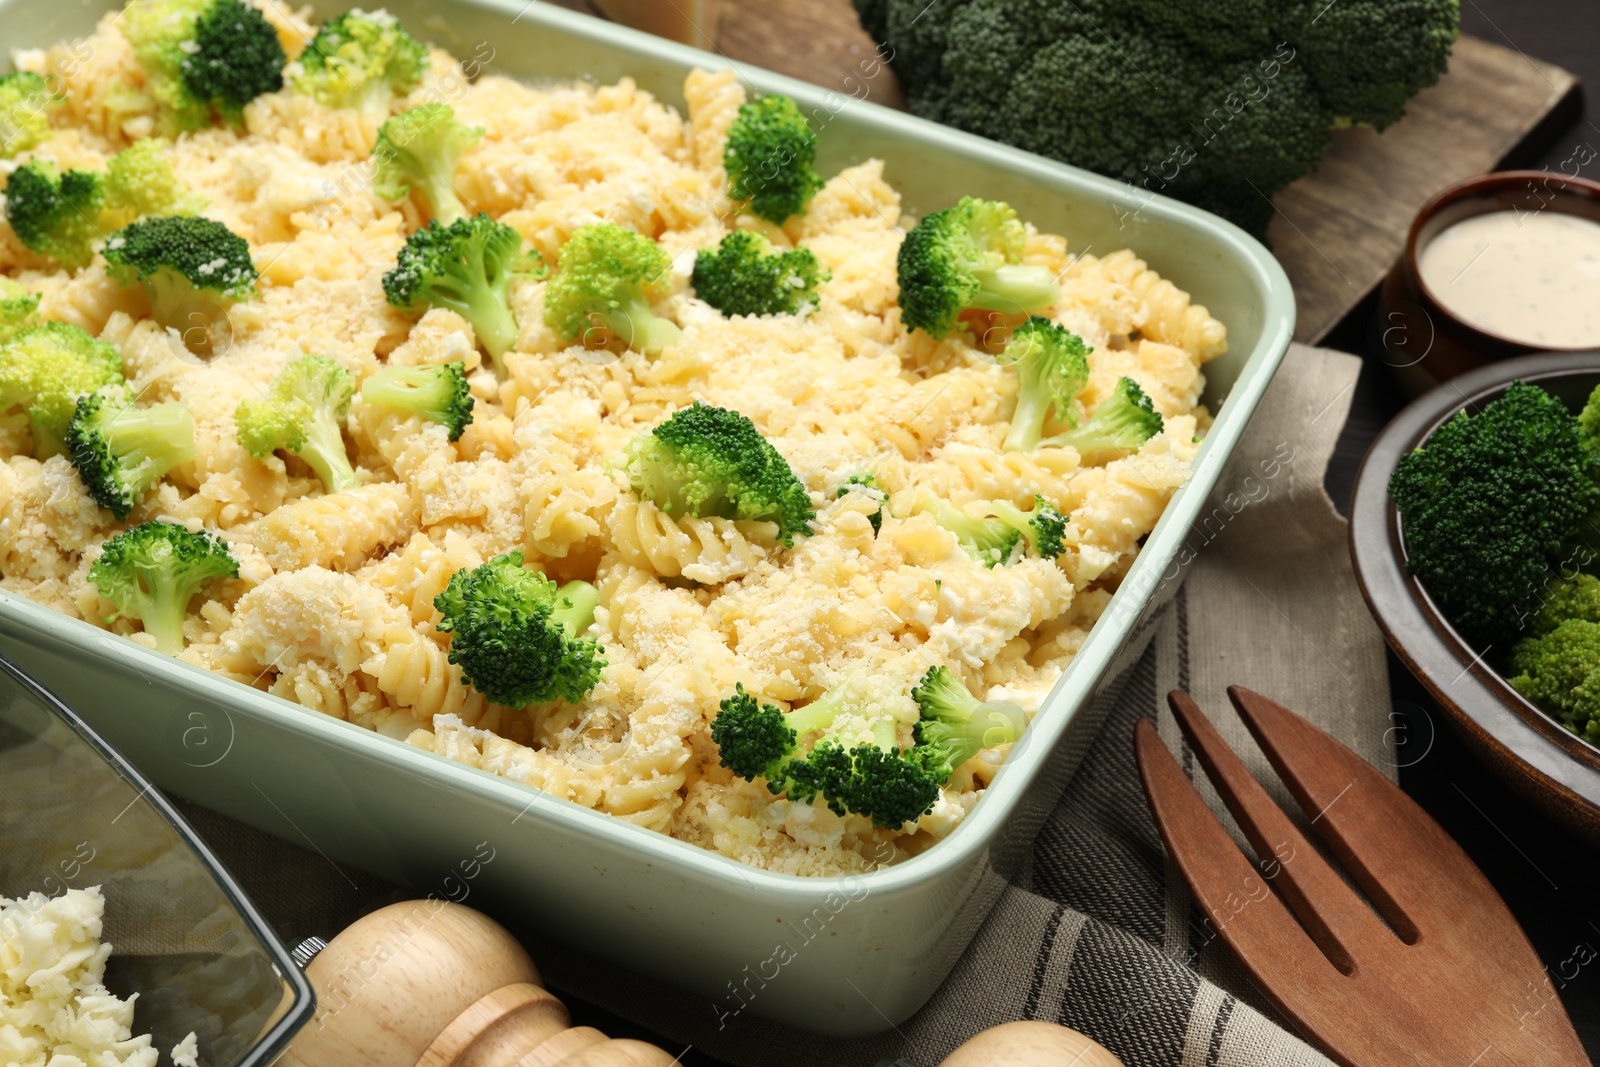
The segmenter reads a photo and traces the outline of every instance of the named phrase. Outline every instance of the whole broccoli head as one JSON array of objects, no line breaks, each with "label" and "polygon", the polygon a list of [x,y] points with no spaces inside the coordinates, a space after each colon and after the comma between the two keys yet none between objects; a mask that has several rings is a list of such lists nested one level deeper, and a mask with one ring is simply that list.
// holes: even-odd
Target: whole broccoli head
[{"label": "whole broccoli head", "polygon": [[965,197],[955,206],[928,214],[905,236],[898,253],[899,302],[904,324],[940,339],[960,328],[960,314],[973,309],[1013,314],[1032,312],[1054,304],[1060,297],[1060,285],[1049,268],[1021,265],[1026,230],[1008,204]]},{"label": "whole broccoli head", "polygon": [[399,253],[396,266],[382,277],[386,297],[393,306],[418,314],[433,306],[454,310],[472,325],[478,341],[491,357],[498,371],[504,372],[503,356],[516,344],[519,329],[509,301],[511,283],[515,278],[537,272],[539,262],[522,254],[522,237],[513,229],[481,213],[446,225],[435,220],[413,233]]},{"label": "whole broccoli head", "polygon": [[419,85],[428,65],[427,47],[410,35],[398,21],[385,10],[370,12],[353,9],[323,23],[300,57],[291,84],[295,90],[331,107],[354,108],[373,118],[388,115],[395,97],[404,95]]},{"label": "whole broccoli head", "polygon": [[1043,447],[1072,447],[1085,457],[1102,456],[1109,453],[1121,455],[1137,451],[1145,442],[1163,430],[1165,420],[1154,408],[1153,401],[1132,378],[1122,377],[1109,396],[1102,400],[1091,416],[1076,426],[1038,442]]},{"label": "whole broccoli head", "polygon": [[1600,623],[1587,618],[1567,618],[1545,635],[1521,639],[1513,646],[1508,661],[1509,683],[1521,694],[1574,733],[1592,743],[1600,744]]},{"label": "whole broccoli head", "polygon": [[148,522],[118,534],[104,544],[101,556],[91,565],[88,576],[103,597],[113,602],[121,615],[138,619],[161,651],[176,656],[183,648],[183,625],[189,602],[207,581],[220,577],[238,577],[238,564],[221,538],[209,532],[192,533],[181,525],[165,522]]},{"label": "whole broccoli head", "polygon": [[197,216],[167,216],[142,219],[111,236],[103,250],[110,276],[124,285],[140,284],[147,294],[153,319],[164,327],[186,327],[191,325],[185,313],[194,303],[221,310],[255,296],[257,276],[248,243],[220,222]]},{"label": "whole broccoli head", "polygon": [[141,408],[135,406],[133,392],[124,385],[113,385],[81,397],[66,432],[66,449],[86,489],[97,503],[111,511],[119,521],[124,520],[147,491],[171,468],[195,459],[195,424],[187,407],[175,401]]},{"label": "whole broccoli head", "polygon": [[480,127],[469,127],[457,120],[451,106],[441,103],[430,103],[401,113],[382,124],[372,156],[376,165],[374,190],[385,199],[399,202],[416,189],[427,203],[432,218],[445,226],[465,217],[467,213],[454,186],[454,176],[460,157],[480,140],[485,131]]},{"label": "whole broccoli head", "polygon": [[1399,118],[1408,99],[1441,77],[1459,27],[1459,0],[1404,0],[1400,3],[1233,0],[1202,4],[1141,0],[945,0],[930,7],[925,0],[854,0],[864,26],[885,48],[917,114],[1132,183],[1143,191],[1172,195],[1215,211],[1260,235],[1273,214],[1270,197],[1317,165],[1329,141],[1329,127],[1352,122],[1381,129]]},{"label": "whole broccoli head", "polygon": [[0,77],[0,159],[9,159],[40,144],[51,136],[48,109],[56,100],[42,75],[25,71],[15,71]]},{"label": "whole broccoli head", "polygon": [[37,312],[41,297],[38,293],[30,291],[23,285],[8,278],[0,277],[0,348],[22,331],[41,324]]},{"label": "whole broccoli head", "polygon": [[306,354],[290,362],[274,380],[266,397],[243,400],[234,412],[239,442],[250,454],[259,458],[279,449],[294,453],[312,467],[330,494],[359,486],[360,480],[349,460],[341,430],[355,389],[350,373],[327,357]]},{"label": "whole broccoli head", "polygon": [[121,359],[115,348],[92,337],[80,328],[55,320],[21,330],[0,345],[0,410],[23,406],[29,416],[37,459],[65,453],[65,434],[81,396],[106,386],[122,383]]},{"label": "whole broccoli head", "polygon": [[601,325],[630,348],[652,356],[679,341],[682,333],[674,323],[653,313],[650,299],[665,292],[670,262],[665,250],[646,236],[612,223],[597,223],[576,228],[561,249],[558,270],[546,289],[544,321],[570,344],[581,340],[593,325]]},{"label": "whole broccoli head", "polygon": [[413,413],[447,428],[449,440],[456,441],[472,421],[475,402],[468,385],[464,363],[459,360],[437,365],[387,366],[367,377],[359,390],[363,403],[382,405]]},{"label": "whole broccoli head", "polygon": [[942,782],[982,750],[1017,741],[1027,724],[1020,708],[1007,704],[980,702],[946,667],[936,666],[927,671],[911,693],[921,713],[915,731],[917,745],[912,755]]},{"label": "whole broccoli head", "polygon": [[669,514],[767,521],[775,523],[785,544],[792,545],[795,534],[807,535],[814,513],[807,493],[787,462],[744,415],[697,401],[631,442],[627,450],[626,471],[634,490]]},{"label": "whole broccoli head", "polygon": [[810,250],[801,248],[779,251],[762,235],[742,230],[728,234],[716,250],[701,250],[696,257],[691,281],[698,296],[726,315],[804,315],[818,306],[817,286],[830,276]]},{"label": "whole broccoli head", "polygon": [[479,567],[456,572],[434,602],[442,617],[436,628],[451,635],[450,662],[460,665],[464,678],[493,702],[516,708],[563,699],[576,703],[596,684],[606,663],[598,641],[582,635],[592,622],[599,595],[593,586],[577,580],[559,587],[540,573],[524,567],[522,553],[514,551],[494,558]]},{"label": "whole broccoli head", "polygon": [[752,213],[779,226],[793,215],[803,214],[813,196],[824,185],[815,168],[816,136],[793,98],[770,93],[742,105],[728,132],[723,162],[729,179],[729,197],[747,202]]},{"label": "whole broccoli head", "polygon": [[219,120],[238,123],[244,107],[258,96],[281,89],[287,57],[273,27],[257,8],[240,0],[129,0],[119,26],[146,72],[150,92],[162,111],[166,126],[175,131],[193,130]]},{"label": "whole broccoli head", "polygon": [[1401,459],[1390,479],[1389,492],[1401,516],[1407,566],[1466,640],[1478,647],[1505,647],[1537,606],[1551,573],[1551,562],[1600,499],[1600,460],[1589,446],[1575,417],[1556,399],[1535,386],[1515,381],[1502,396],[1473,414],[1463,410],[1433,432],[1420,448]]},{"label": "whole broccoli head", "polygon": [[1075,398],[1087,384],[1089,372],[1087,357],[1092,350],[1076,334],[1044,318],[1034,316],[1014,330],[1001,355],[1000,362],[1015,368],[1018,379],[1018,393],[1008,432],[1002,447],[1005,451],[1027,450],[1036,447],[1043,436],[1043,430],[1052,411],[1058,421],[1076,425],[1079,416]]},{"label": "whole broccoli head", "polygon": [[60,173],[52,162],[32,160],[13,171],[5,188],[5,217],[21,242],[32,251],[65,267],[76,268],[87,265],[94,256],[94,242],[104,236],[99,223],[105,200],[104,180],[99,173],[70,169]]},{"label": "whole broccoli head", "polygon": [[192,216],[204,208],[205,200],[190,191],[176,175],[164,143],[156,139],[147,138],[138,141],[112,158],[108,164],[105,179],[105,204],[99,223],[108,232],[121,229],[146,216]]}]

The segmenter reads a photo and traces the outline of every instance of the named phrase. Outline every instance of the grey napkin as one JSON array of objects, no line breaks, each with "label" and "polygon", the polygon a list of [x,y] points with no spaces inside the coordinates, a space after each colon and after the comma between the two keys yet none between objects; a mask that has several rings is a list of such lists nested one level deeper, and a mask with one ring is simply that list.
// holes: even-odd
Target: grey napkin
[{"label": "grey napkin", "polygon": [[1331,1062],[1297,1038],[1245,979],[1221,943],[1210,939],[1157,835],[1134,766],[1132,739],[1135,721],[1149,716],[1217,812],[1223,807],[1187,750],[1164,700],[1173,687],[1189,691],[1289,812],[1297,809],[1226,702],[1226,686],[1243,684],[1301,713],[1394,776],[1389,700],[1382,641],[1355,586],[1346,548],[1346,527],[1322,488],[1326,467],[1349,408],[1361,361],[1350,355],[1293,346],[1180,558],[1183,583],[1132,669],[1099,697],[1105,724],[1035,844],[1031,860],[1004,894],[949,979],[919,1014],[877,1039],[824,1039],[740,1014],[720,1029],[709,1003],[562,952],[539,962],[553,984],[681,1042],[738,1065],[866,1065],[894,1056],[932,1067],[963,1040],[992,1025],[1023,1018],[1057,1021],[1095,1037],[1132,1067],[1295,1067]]},{"label": "grey napkin", "polygon": [[[1292,348],[1184,551],[1171,604],[1142,637],[1149,645],[1090,712],[1106,719],[1101,731],[1036,842],[1031,860],[1008,888],[949,979],[919,1014],[877,1038],[851,1041],[818,1037],[741,1014],[720,1027],[714,1004],[550,945],[530,946],[550,986],[664,1035],[674,1054],[688,1046],[738,1065],[868,1065],[893,1056],[932,1067],[957,1045],[986,1027],[1026,1017],[1060,1022],[1097,1038],[1132,1067],[1297,1067],[1330,1062],[1295,1036],[1243,976],[1219,941],[1209,939],[1185,888],[1167,859],[1143,797],[1133,758],[1132,727],[1149,716],[1216,811],[1223,810],[1165,709],[1166,692],[1187,689],[1288,811],[1297,810],[1226,703],[1226,685],[1246,685],[1303,714],[1392,776],[1394,763],[1383,644],[1350,573],[1343,522],[1322,489],[1324,472],[1349,407],[1360,364],[1356,357],[1297,345]],[[286,934],[329,933],[375,904],[386,887],[223,818],[191,808],[187,811]]]}]

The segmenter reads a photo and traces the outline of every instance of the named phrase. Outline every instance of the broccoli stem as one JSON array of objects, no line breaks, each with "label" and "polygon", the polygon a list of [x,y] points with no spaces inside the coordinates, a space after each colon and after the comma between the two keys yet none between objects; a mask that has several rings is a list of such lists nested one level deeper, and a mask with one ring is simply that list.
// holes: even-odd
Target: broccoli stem
[{"label": "broccoli stem", "polygon": [[491,357],[497,371],[502,374],[506,371],[502,357],[515,346],[520,332],[513,314],[506,301],[505,287],[478,289],[471,292],[457,309],[473,326],[477,339]]},{"label": "broccoli stem", "polygon": [[641,292],[625,300],[620,308],[600,314],[601,321],[629,348],[647,355],[655,355],[681,340],[681,331],[675,324],[654,314],[647,300]]},{"label": "broccoli stem", "polygon": [[1055,400],[1049,391],[1024,381],[1018,392],[1017,402],[1011,418],[1010,427],[1002,445],[1002,451],[1028,451],[1034,449],[1043,435],[1043,428]]},{"label": "broccoli stem", "polygon": [[156,576],[146,570],[139,575],[137,591],[133,595],[134,613],[140,619],[145,632],[154,638],[158,650],[171,656],[181,653],[184,647],[183,626],[192,590],[171,575]]},{"label": "broccoli stem", "polygon": [[340,425],[336,417],[331,412],[318,412],[307,425],[305,446],[296,453],[314,470],[330,493],[336,493],[357,487],[361,483],[347,455]]},{"label": "broccoli stem", "polygon": [[556,606],[551,612],[551,619],[565,628],[569,636],[576,638],[582,635],[594,621],[594,613],[600,599],[598,589],[590,583],[575,579],[559,587],[556,592]]},{"label": "broccoli stem", "polygon": [[1046,267],[1022,265],[1004,265],[994,268],[981,268],[973,272],[980,283],[979,291],[967,304],[973,308],[1014,314],[1042,309],[1060,301],[1061,288],[1053,272]]}]

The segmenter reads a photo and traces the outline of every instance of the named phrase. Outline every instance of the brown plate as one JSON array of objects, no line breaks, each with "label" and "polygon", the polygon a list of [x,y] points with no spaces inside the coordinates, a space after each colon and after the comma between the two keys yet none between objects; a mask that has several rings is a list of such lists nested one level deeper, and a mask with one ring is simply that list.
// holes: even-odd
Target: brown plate
[{"label": "brown plate", "polygon": [[1397,416],[1376,439],[1363,462],[1352,499],[1349,528],[1351,553],[1358,584],[1390,646],[1444,709],[1455,730],[1489,768],[1537,806],[1593,841],[1600,842],[1600,750],[1563,728],[1520,695],[1456,633],[1406,567],[1399,516],[1387,493],[1389,479],[1400,457],[1424,442],[1434,429],[1463,408],[1478,412],[1517,379],[1542,387],[1577,412],[1600,379],[1600,351],[1537,354],[1500,361],[1462,375],[1420,397]]}]

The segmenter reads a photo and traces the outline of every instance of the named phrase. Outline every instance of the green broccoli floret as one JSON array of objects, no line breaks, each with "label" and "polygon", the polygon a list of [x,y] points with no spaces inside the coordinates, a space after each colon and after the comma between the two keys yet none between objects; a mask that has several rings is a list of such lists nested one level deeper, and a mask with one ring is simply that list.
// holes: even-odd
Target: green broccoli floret
[{"label": "green broccoli floret", "polygon": [[916,746],[912,755],[942,783],[962,765],[982,750],[1017,741],[1027,723],[1020,709],[1012,705],[980,702],[943,665],[928,669],[911,694],[922,715],[915,728]]},{"label": "green broccoli floret", "polygon": [[104,181],[99,173],[70,169],[60,173],[52,162],[36,159],[22,165],[12,173],[5,189],[5,212],[7,220],[20,241],[31,250],[70,269],[88,265],[94,254],[93,242],[102,237],[99,220],[105,199]]},{"label": "green broccoli floret", "polygon": [[1052,408],[1058,421],[1075,425],[1079,416],[1075,400],[1088,381],[1089,369],[1087,357],[1092,350],[1076,334],[1044,318],[1033,316],[1014,330],[1001,356],[1001,362],[1015,367],[1018,378],[1017,401],[1003,445],[1005,451],[1028,450],[1038,446]]},{"label": "green broccoli floret", "polygon": [[259,458],[281,448],[298,456],[314,470],[329,493],[338,493],[361,484],[347,454],[341,430],[355,389],[350,373],[327,357],[306,354],[290,362],[273,382],[266,398],[242,400],[235,412],[235,422],[239,441],[251,455]]},{"label": "green broccoli floret", "polygon": [[112,236],[103,249],[110,276],[125,286],[140,284],[147,295],[153,319],[164,327],[188,327],[191,323],[184,312],[194,313],[190,305],[199,304],[213,310],[213,317],[234,304],[254,297],[257,275],[247,242],[218,221],[196,216],[168,216],[138,220]]},{"label": "green broccoli floret", "polygon": [[0,159],[9,159],[42,143],[52,134],[46,108],[56,100],[43,77],[33,72],[15,71],[0,77]]},{"label": "green broccoli floret", "polygon": [[593,325],[601,325],[630,348],[652,356],[679,341],[682,333],[674,323],[655,315],[650,306],[651,298],[665,288],[670,261],[665,251],[651,239],[613,223],[598,223],[577,228],[560,251],[559,269],[546,289],[544,322],[569,343],[581,340]]},{"label": "green broccoli floret", "polygon": [[1123,377],[1090,417],[1074,428],[1040,441],[1042,447],[1072,447],[1085,457],[1107,452],[1130,453],[1136,451],[1148,440],[1164,429],[1164,421],[1143,389],[1132,378]]},{"label": "green broccoli floret", "polygon": [[22,331],[40,324],[37,310],[41,299],[40,294],[28,290],[23,285],[8,278],[0,277],[0,347]]},{"label": "green broccoli floret", "polygon": [[1064,549],[1067,520],[1063,514],[1041,496],[1035,495],[1032,511],[1023,511],[1009,501],[994,501],[987,505],[987,513],[1016,531],[1034,555],[1044,559],[1055,559]]},{"label": "green broccoli floret", "polygon": [[599,598],[594,586],[578,580],[558,586],[539,572],[525,568],[521,552],[511,551],[474,568],[456,572],[434,602],[442,617],[437,630],[452,634],[449,661],[459,665],[466,680],[493,702],[516,708],[563,699],[576,703],[596,684],[606,663],[601,646],[594,638],[581,636],[591,623]]},{"label": "green broccoli floret", "polygon": [[435,220],[413,233],[399,253],[396,266],[382,277],[387,300],[394,306],[418,314],[430,307],[443,307],[457,312],[472,325],[478,341],[491,357],[497,370],[504,373],[503,355],[515,345],[520,331],[509,303],[511,280],[537,270],[537,260],[523,255],[521,235],[483,213],[445,225]]},{"label": "green broccoli floret", "polygon": [[[917,502],[915,511],[932,516],[939,525],[955,535],[962,549],[972,558],[990,568],[1009,562],[1021,539],[1021,530],[1002,519],[991,515],[977,515],[926,493]],[[985,504],[982,510],[988,511],[989,505]]]},{"label": "green broccoli floret", "polygon": [[472,421],[475,402],[466,379],[465,364],[459,360],[442,364],[409,366],[387,366],[371,375],[361,385],[360,396],[365,403],[383,405],[414,413],[446,427],[451,441],[457,440]]},{"label": "green broccoli floret", "polygon": [[1476,647],[1505,646],[1540,599],[1550,573],[1550,562],[1600,500],[1600,460],[1588,445],[1576,420],[1558,400],[1534,386],[1515,381],[1503,395],[1474,415],[1463,410],[1433,432],[1421,448],[1401,458],[1389,482],[1389,492],[1401,516],[1407,565],[1462,636]]},{"label": "green broccoli floret", "polygon": [[105,204],[100,220],[101,227],[108,232],[121,229],[146,216],[180,216],[197,214],[205,205],[204,200],[191,192],[177,176],[162,142],[151,137],[136,142],[110,160],[105,177]]},{"label": "green broccoli floret", "polygon": [[20,331],[0,346],[0,411],[19,405],[26,409],[30,419],[36,459],[65,453],[65,436],[80,396],[106,386],[122,382],[121,359],[115,348],[94,338],[79,327],[52,320]]},{"label": "green broccoli floret", "polygon": [[818,302],[817,287],[830,276],[809,249],[799,248],[779,252],[760,234],[740,230],[725,236],[717,250],[700,250],[696,257],[691,281],[698,296],[726,315],[805,315],[815,308]]},{"label": "green broccoli floret", "polygon": [[1508,663],[1512,687],[1572,732],[1592,743],[1600,743],[1600,623],[1586,618],[1568,618],[1544,636],[1521,639],[1513,646]]},{"label": "green broccoli floret", "polygon": [[281,90],[287,57],[275,30],[258,9],[240,0],[130,0],[119,24],[147,75],[148,88],[171,131],[193,130],[216,121],[240,122],[244,106],[260,95]]},{"label": "green broccoli floret", "polygon": [[446,225],[466,217],[467,213],[454,186],[454,176],[460,157],[480,140],[485,131],[480,127],[469,127],[457,120],[451,106],[441,103],[430,103],[401,113],[382,124],[372,156],[375,163],[375,191],[385,199],[396,202],[403,200],[416,188],[428,206],[431,217]]},{"label": "green broccoli floret", "polygon": [[1600,451],[1600,385],[1597,385],[1591,393],[1584,406],[1580,411],[1578,417],[1579,428],[1586,442],[1593,450]]},{"label": "green broccoli floret", "polygon": [[105,542],[101,556],[90,566],[89,578],[101,595],[115,604],[120,615],[138,619],[162,652],[175,655],[183,650],[183,625],[189,602],[210,578],[237,577],[240,568],[223,540],[209,532],[194,533],[175,523],[152,521],[122,532]]},{"label": "green broccoli floret", "polygon": [[106,387],[80,398],[66,433],[66,448],[90,497],[122,521],[145,494],[169,469],[193,460],[195,453],[195,424],[187,407],[175,401],[142,408],[134,407],[134,394],[124,384]]},{"label": "green broccoli floret", "polygon": [[809,496],[783,456],[762,436],[751,421],[740,413],[696,402],[630,442],[626,455],[626,470],[633,489],[669,514],[775,522],[786,545],[792,545],[794,536],[810,534],[809,524],[814,516]]},{"label": "green broccoli floret", "polygon": [[[740,684],[734,696],[724,700],[710,730],[724,766],[745,780],[765,779],[769,792],[799,801],[822,801],[837,814],[857,813],[884,827],[899,827],[931,809],[938,796],[938,780],[896,743],[896,724],[891,716],[864,714],[848,696],[848,686],[840,686],[786,715],[771,704],[762,704]],[[801,751],[801,742],[812,734],[821,734],[806,753]],[[870,740],[862,741],[863,720],[870,719]]]},{"label": "green broccoli floret", "polygon": [[926,215],[903,240],[898,255],[899,301],[904,325],[941,339],[960,327],[959,316],[970,309],[1016,314],[1036,311],[1058,301],[1061,287],[1048,267],[1021,265],[1025,230],[1008,204],[965,197],[958,205]]},{"label": "green broccoli floret", "polygon": [[419,85],[428,65],[427,47],[409,34],[394,16],[383,10],[367,12],[355,8],[323,23],[298,60],[298,68],[291,78],[292,88],[328,106],[356,109],[373,118],[388,115],[394,99],[407,93]]},{"label": "green broccoli floret", "polygon": [[887,495],[877,486],[875,475],[871,473],[851,475],[836,491],[835,498],[841,498],[852,492],[859,492],[869,496],[877,502],[877,509],[867,516],[875,537],[880,533],[887,499]]},{"label": "green broccoli floret", "polygon": [[816,136],[795,101],[789,97],[769,94],[743,104],[729,129],[723,161],[729,180],[729,196],[736,201],[746,201],[752,213],[779,226],[792,216],[804,213],[811,199],[824,183],[815,170]]}]

